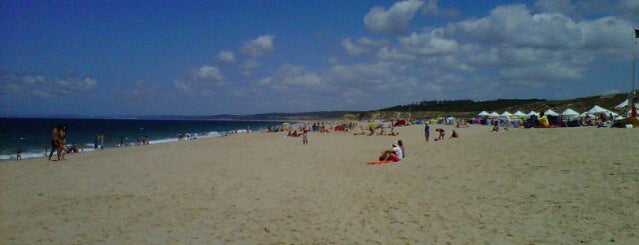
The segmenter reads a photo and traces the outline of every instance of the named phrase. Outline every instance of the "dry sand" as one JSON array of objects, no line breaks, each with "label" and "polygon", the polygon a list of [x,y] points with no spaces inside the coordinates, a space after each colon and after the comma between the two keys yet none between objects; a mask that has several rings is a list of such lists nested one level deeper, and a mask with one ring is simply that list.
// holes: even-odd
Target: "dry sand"
[{"label": "dry sand", "polygon": [[[399,127],[400,136],[355,136],[350,133],[309,134],[310,145],[302,145],[301,138],[286,138],[283,133],[254,133],[163,144],[112,149],[66,156],[67,161],[49,161],[36,159],[0,163],[0,244],[11,244],[351,244],[599,244],[604,243],[639,244],[639,129],[583,128],[537,129],[517,129],[493,134],[486,125],[456,129],[461,138],[425,143],[422,126]],[[366,165],[398,138],[406,143],[407,158],[400,162],[380,165]],[[453,127],[442,126],[449,134]]]}]

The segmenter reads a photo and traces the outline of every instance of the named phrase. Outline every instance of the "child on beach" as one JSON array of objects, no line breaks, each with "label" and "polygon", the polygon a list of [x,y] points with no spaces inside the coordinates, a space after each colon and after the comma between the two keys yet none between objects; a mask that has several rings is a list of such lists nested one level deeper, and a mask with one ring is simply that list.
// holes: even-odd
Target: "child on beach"
[{"label": "child on beach", "polygon": [[438,137],[437,136],[436,141],[443,141],[444,139],[445,134],[445,130],[441,128],[436,128],[435,131],[440,133],[439,134]]},{"label": "child on beach", "polygon": [[305,129],[304,128],[302,136],[303,142],[304,145],[308,144],[308,131],[309,130]]},{"label": "child on beach", "polygon": [[450,137],[451,138],[458,138],[459,136],[454,129],[453,131],[452,129],[452,133]]}]

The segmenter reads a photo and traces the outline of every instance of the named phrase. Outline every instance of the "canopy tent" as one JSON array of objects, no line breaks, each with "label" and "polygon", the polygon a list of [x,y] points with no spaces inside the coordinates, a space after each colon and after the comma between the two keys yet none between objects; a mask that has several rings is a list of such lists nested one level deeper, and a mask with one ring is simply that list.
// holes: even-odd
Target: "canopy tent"
[{"label": "canopy tent", "polygon": [[526,117],[527,115],[519,110],[517,111],[514,113],[513,112],[513,116],[520,117]]},{"label": "canopy tent", "polygon": [[[622,109],[628,106],[628,99],[625,100],[613,108]],[[635,107],[638,107],[639,109],[639,103],[635,103]]]},{"label": "canopy tent", "polygon": [[545,115],[555,116],[559,116],[560,114],[557,113],[550,109],[549,109],[545,111],[544,114]]},{"label": "canopy tent", "polygon": [[529,116],[533,116],[534,115],[538,117],[539,115],[539,113],[534,111],[531,111],[525,115]]},{"label": "canopy tent", "polygon": [[479,116],[489,116],[489,113],[485,111],[481,111],[478,115]]},{"label": "canopy tent", "polygon": [[580,118],[584,118],[588,117],[594,119],[598,118],[597,117],[597,116],[587,112],[584,112],[579,115]]},{"label": "canopy tent", "polygon": [[489,116],[489,117],[493,117],[496,118],[500,116],[499,114],[494,111],[490,113]]},{"label": "canopy tent", "polygon": [[609,113],[610,111],[604,108],[600,107],[597,105],[594,106],[594,107],[587,111],[587,113],[592,114]]},{"label": "canopy tent", "polygon": [[501,114],[499,115],[502,117],[509,117],[513,115],[507,111],[505,111]]},{"label": "canopy tent", "polygon": [[565,110],[561,113],[562,116],[573,117],[578,117],[580,114],[577,112],[569,108]]}]

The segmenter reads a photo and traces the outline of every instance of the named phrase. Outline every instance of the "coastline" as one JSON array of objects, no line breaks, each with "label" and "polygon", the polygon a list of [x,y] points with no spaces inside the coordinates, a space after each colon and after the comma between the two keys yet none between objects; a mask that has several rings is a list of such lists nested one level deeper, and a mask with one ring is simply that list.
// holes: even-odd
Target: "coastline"
[{"label": "coastline", "polygon": [[[639,136],[639,129],[597,128],[515,129],[493,134],[488,126],[475,125],[459,129],[444,125],[431,125],[431,142],[424,142],[422,125],[395,128],[399,136],[376,136],[354,135],[350,132],[310,133],[310,145],[301,145],[301,138],[285,137],[286,133],[256,132],[219,137],[91,152],[69,156],[67,160],[51,162],[41,158],[0,164],[2,190],[0,194],[3,243],[232,243],[454,243],[610,243],[630,244],[639,241],[639,214],[638,165],[639,153],[634,143]],[[399,162],[379,165],[366,165],[399,138],[406,143],[407,158]],[[461,138],[433,142],[434,126],[457,131]]]},{"label": "coastline", "polygon": [[113,148],[128,147],[137,145],[140,138],[148,139],[150,144],[164,143],[180,140],[180,135],[198,137],[198,138],[223,136],[231,133],[246,132],[248,126],[253,126],[252,130],[263,130],[270,126],[279,125],[278,121],[197,120],[175,120],[159,119],[155,120],[139,119],[68,119],[60,118],[56,119],[38,118],[33,119],[17,118],[6,118],[0,122],[0,132],[3,136],[0,149],[0,162],[16,160],[16,152],[18,148],[22,149],[22,159],[44,157],[50,149],[50,130],[51,125],[65,124],[69,126],[69,130],[66,142],[67,147],[75,144],[80,151],[92,151],[95,147],[95,138],[98,132],[103,132],[106,136],[105,148]]}]

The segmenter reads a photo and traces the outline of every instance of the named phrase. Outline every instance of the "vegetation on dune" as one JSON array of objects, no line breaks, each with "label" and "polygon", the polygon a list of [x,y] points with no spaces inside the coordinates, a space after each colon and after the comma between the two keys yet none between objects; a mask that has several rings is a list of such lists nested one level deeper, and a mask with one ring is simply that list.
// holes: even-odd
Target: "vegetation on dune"
[{"label": "vegetation on dune", "polygon": [[597,105],[607,109],[612,109],[627,98],[629,94],[623,93],[602,95],[563,100],[529,99],[501,99],[485,101],[459,100],[429,101],[418,102],[406,105],[401,105],[370,111],[329,111],[294,113],[271,113],[252,115],[229,115],[207,116],[206,119],[255,120],[304,121],[324,120],[328,119],[351,120],[385,119],[396,118],[416,118],[420,119],[444,116],[451,116],[468,118],[476,116],[481,111],[485,111],[490,112],[495,111],[499,113],[506,111],[513,113],[518,110],[526,113],[532,110],[539,112],[551,109],[559,113],[568,108],[572,109],[578,112],[584,112]]}]

